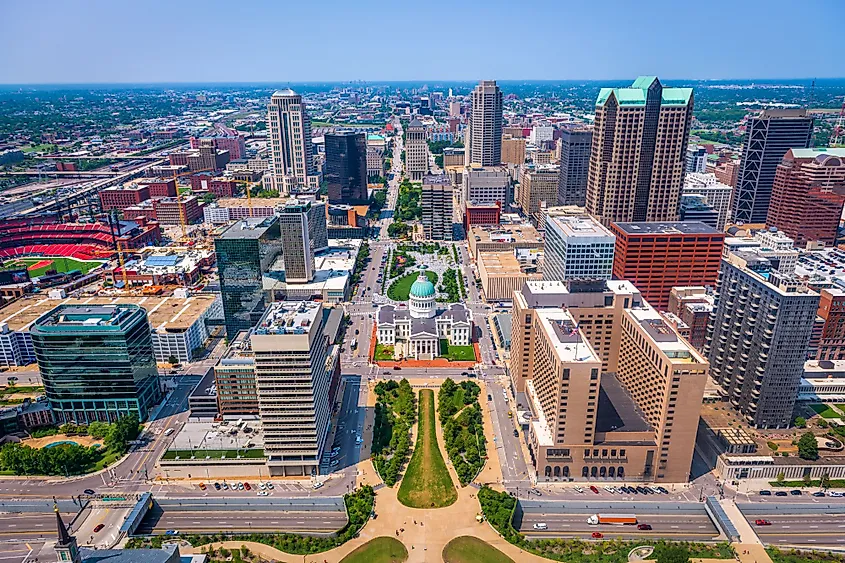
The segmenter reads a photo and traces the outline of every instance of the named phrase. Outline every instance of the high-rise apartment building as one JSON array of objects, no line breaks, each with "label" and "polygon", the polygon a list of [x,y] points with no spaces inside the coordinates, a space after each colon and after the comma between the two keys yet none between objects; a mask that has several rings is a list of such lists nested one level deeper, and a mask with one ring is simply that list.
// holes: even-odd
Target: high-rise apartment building
[{"label": "high-rise apartment building", "polygon": [[516,388],[525,391],[531,413],[528,438],[539,480],[616,480],[680,482],[688,481],[708,363],[676,333],[653,308],[644,303],[635,287],[626,281],[606,281],[583,284],[528,280],[521,291],[515,291],[511,347],[511,374]]},{"label": "high-rise apartment building", "polygon": [[730,204],[733,188],[719,181],[714,174],[686,173],[683,184],[682,196],[693,195],[699,195],[703,197],[706,204],[717,212],[717,216],[715,228],[720,231],[724,231],[730,212]]},{"label": "high-rise apartment building", "polygon": [[411,181],[421,181],[424,175],[428,174],[429,158],[429,153],[426,130],[424,125],[418,119],[413,119],[408,125],[405,131],[405,166],[407,174]]},{"label": "high-rise apartment building", "polygon": [[342,131],[334,133],[326,133],[325,138],[325,181],[327,182],[329,203],[335,204],[366,205],[368,202],[367,147],[365,134],[348,131]]},{"label": "high-rise apartment building", "polygon": [[88,424],[95,421],[112,422],[123,416],[135,414],[143,421],[162,396],[148,318],[145,310],[137,304],[114,305],[61,305],[36,320],[30,329],[32,343],[48,401],[58,423]]},{"label": "high-rise apartment building", "polygon": [[273,92],[268,108],[268,118],[267,125],[269,136],[269,145],[272,163],[271,168],[271,180],[273,187],[281,193],[290,193],[292,188],[319,188],[319,180],[313,159],[311,128],[311,121],[301,96],[289,88]]},{"label": "high-rise apartment building", "polygon": [[[327,210],[328,206],[325,201],[310,201],[308,206],[307,217],[308,215],[309,234],[311,246],[315,252],[328,249],[328,229],[327,222],[328,212]],[[353,226],[357,225],[353,221]]]},{"label": "high-rise apartment building", "polygon": [[282,244],[278,217],[272,216],[243,219],[233,224],[215,239],[215,246],[227,337],[232,340],[242,331],[251,329],[258,321],[264,312],[266,305],[265,293],[263,288],[262,277],[282,251]]},{"label": "high-rise apartment building", "polygon": [[525,139],[521,138],[515,138],[509,135],[504,135],[502,139],[501,160],[503,164],[509,164],[517,166],[524,164],[526,157],[526,151],[525,147],[526,143]]},{"label": "high-rise apartment building", "polygon": [[587,214],[582,216],[550,217],[546,218],[546,237],[544,251],[543,279],[563,281],[574,280],[609,280],[612,275],[615,240],[615,236],[605,227]]},{"label": "high-rise apartment building", "polygon": [[641,292],[646,301],[659,310],[666,310],[671,289],[676,286],[688,286],[693,285],[712,286],[716,283],[725,235],[712,227],[699,222],[646,222],[642,223],[613,223],[610,228],[616,238],[613,274],[616,278],[630,280]]},{"label": "high-rise apartment building", "polygon": [[602,88],[596,102],[596,113],[587,189],[586,206],[588,211],[607,225],[613,222],[671,221],[677,220],[686,162],[686,152],[693,109],[693,92],[691,88],[665,88],[655,76],[639,77],[629,88]]},{"label": "high-rise apartment building", "polygon": [[311,243],[309,221],[309,212],[311,208],[311,203],[306,201],[293,201],[279,209],[278,219],[284,264],[285,282],[290,283],[307,283],[313,280],[315,270],[314,251]]},{"label": "high-rise apartment building", "polygon": [[791,425],[794,407],[819,304],[819,294],[809,290],[799,279],[776,272],[768,259],[755,252],[737,251],[723,259],[716,288],[715,310],[710,316],[707,341],[703,352],[710,362],[710,376],[721,388],[730,404],[752,425],[759,428],[785,428]]},{"label": "high-rise apartment building", "polygon": [[220,414],[225,417],[257,416],[259,411],[254,359],[250,343],[249,332],[243,330],[231,341],[224,355],[214,368],[215,383],[217,394],[217,407]]},{"label": "high-rise apartment building", "polygon": [[541,221],[541,209],[543,202],[548,206],[556,205],[558,198],[558,191],[560,171],[559,166],[550,164],[544,165],[525,165],[520,169],[519,203],[525,216],[537,226]]},{"label": "high-rise apartment building", "polygon": [[772,196],[766,221],[767,225],[776,227],[794,240],[797,247],[805,247],[807,243],[820,241],[831,247],[835,243],[845,201],[845,148],[820,148],[816,149],[790,149],[777,167],[773,184]]},{"label": "high-rise apartment building", "polygon": [[810,147],[813,130],[813,119],[805,109],[768,109],[746,122],[746,132],[742,155],[733,202],[732,221],[756,224],[766,223],[776,170],[789,149],[797,148],[801,149]]},{"label": "high-rise apartment building", "polygon": [[466,165],[477,164],[483,166],[499,166],[502,162],[502,126],[503,120],[502,113],[503,95],[495,80],[483,80],[470,93],[471,103],[468,113],[468,122],[465,137],[466,153]]},{"label": "high-rise apartment building", "polygon": [[490,204],[499,204],[504,207],[508,202],[508,195],[511,181],[507,170],[500,166],[484,167],[476,165],[464,167],[462,178],[462,203],[466,204],[471,203],[483,205]]},{"label": "high-rise apartment building", "polygon": [[324,329],[322,305],[317,302],[277,302],[270,305],[250,338],[254,359],[259,411],[264,433],[264,451],[270,476],[306,476],[319,474],[331,412],[331,375],[327,369],[328,350],[329,342]]},{"label": "high-rise apartment building", "polygon": [[703,173],[706,171],[707,157],[707,153],[705,147],[696,145],[689,145],[687,148],[685,169],[687,173]]},{"label": "high-rise apartment building", "polygon": [[426,240],[454,240],[453,229],[453,188],[447,175],[426,175],[422,180],[422,190],[420,204],[422,211],[422,224]]},{"label": "high-rise apartment building", "polygon": [[583,207],[586,203],[586,193],[593,133],[591,129],[582,128],[578,129],[563,129],[559,140],[560,164],[560,177],[558,193],[558,204],[563,205],[577,205]]}]

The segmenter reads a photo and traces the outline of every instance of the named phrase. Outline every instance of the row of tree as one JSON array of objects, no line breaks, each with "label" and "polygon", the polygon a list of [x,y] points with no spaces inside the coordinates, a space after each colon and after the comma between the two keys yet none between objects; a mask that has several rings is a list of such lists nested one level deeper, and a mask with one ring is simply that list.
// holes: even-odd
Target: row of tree
[{"label": "row of tree", "polygon": [[480,388],[474,381],[464,381],[457,385],[448,377],[440,387],[438,402],[438,408],[447,452],[462,486],[466,486],[480,471],[486,458],[486,440],[484,435],[482,411],[479,402]]},{"label": "row of tree", "polygon": [[399,474],[407,459],[410,449],[410,430],[416,419],[416,397],[408,381],[404,379],[398,383],[394,380],[381,382],[374,387],[377,398],[374,423],[372,453],[373,463],[385,484],[392,487],[398,480]]}]

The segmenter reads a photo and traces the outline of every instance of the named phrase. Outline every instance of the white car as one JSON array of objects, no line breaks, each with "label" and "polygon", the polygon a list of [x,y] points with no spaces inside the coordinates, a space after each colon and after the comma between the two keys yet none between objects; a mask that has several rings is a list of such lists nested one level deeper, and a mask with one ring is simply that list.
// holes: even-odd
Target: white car
[{"label": "white car", "polygon": [[260,483],[259,485],[259,489],[262,491],[264,491],[266,489],[266,485],[264,483]]},{"label": "white car", "polygon": [[836,491],[830,491],[827,496],[836,498],[845,497],[845,493],[840,492]]},{"label": "white car", "polygon": [[534,530],[547,530],[548,528],[547,524],[543,522],[539,522],[534,524],[533,527]]},{"label": "white car", "polygon": [[574,488],[576,492],[581,493],[585,492],[584,491],[584,489],[579,486],[577,486]]},{"label": "white car", "polygon": [[270,482],[269,481],[265,483],[268,489],[272,490],[274,489],[274,485]]},{"label": "white car", "polygon": [[615,490],[613,487],[609,486],[604,486],[603,488],[608,492],[612,494],[616,491]]}]

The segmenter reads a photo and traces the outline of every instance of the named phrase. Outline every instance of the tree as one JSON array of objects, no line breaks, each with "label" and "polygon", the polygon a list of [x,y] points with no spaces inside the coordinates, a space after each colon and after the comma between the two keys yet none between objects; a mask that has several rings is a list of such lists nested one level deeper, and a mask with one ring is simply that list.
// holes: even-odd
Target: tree
[{"label": "tree", "polygon": [[829,474],[826,472],[821,476],[820,481],[820,487],[823,488],[828,488],[829,486],[830,481]]},{"label": "tree", "polygon": [[172,364],[170,365],[175,365],[179,363],[179,361],[177,357],[173,355],[170,355],[168,359],[168,363]]},{"label": "tree", "polygon": [[799,428],[806,428],[807,422],[806,424],[806,419],[802,417],[796,417],[794,421],[794,425]]},{"label": "tree", "polygon": [[777,483],[782,483],[785,481],[785,477],[784,472],[783,473],[782,471],[777,474],[776,479]]},{"label": "tree", "polygon": [[685,547],[680,545],[660,545],[655,549],[654,554],[657,563],[688,563],[690,558],[689,550]]},{"label": "tree", "polygon": [[798,441],[798,454],[801,459],[810,460],[818,459],[818,444],[815,435],[811,432],[805,432]]},{"label": "tree", "polygon": [[810,474],[808,470],[803,476],[803,482],[805,486],[809,487],[812,483],[812,479]]}]

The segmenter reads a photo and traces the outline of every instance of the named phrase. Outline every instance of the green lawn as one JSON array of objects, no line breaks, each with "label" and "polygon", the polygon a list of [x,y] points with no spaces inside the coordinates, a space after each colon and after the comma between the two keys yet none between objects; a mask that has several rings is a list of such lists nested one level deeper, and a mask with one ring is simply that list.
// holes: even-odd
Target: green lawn
[{"label": "green lawn", "polygon": [[515,563],[512,559],[497,549],[482,541],[474,537],[468,536],[461,536],[451,540],[444,548],[442,554],[443,563]]},{"label": "green lawn", "polygon": [[408,552],[404,545],[398,540],[391,537],[384,536],[373,539],[359,547],[341,560],[341,563],[402,563],[408,559]]},{"label": "green lawn", "polygon": [[442,339],[440,342],[440,356],[447,358],[453,361],[475,361],[476,359],[474,347],[472,345],[466,346],[450,346],[447,339]]},{"label": "green lawn", "polygon": [[840,411],[845,412],[845,404],[837,404],[835,405]]},{"label": "green lawn", "polygon": [[56,148],[56,145],[47,143],[31,146],[25,147],[21,149],[23,153],[40,152],[47,151],[51,152],[55,152]]},{"label": "green lawn", "polygon": [[375,350],[375,360],[394,360],[394,347],[389,345],[384,345],[377,343]]},{"label": "green lawn", "polygon": [[840,563],[845,561],[845,557],[839,554],[808,550],[804,551],[798,550],[781,550],[775,547],[767,547],[766,552],[774,563],[810,563],[831,562]]},{"label": "green lawn", "polygon": [[52,264],[46,265],[33,270],[29,270],[30,277],[39,277],[49,270],[54,269],[59,273],[63,273],[74,270],[80,270],[83,274],[87,274],[91,270],[101,265],[103,261],[83,261],[72,258],[60,257],[28,257],[26,258],[16,258],[5,262],[2,266],[3,270],[27,268],[31,265],[44,261],[52,261]]},{"label": "green lawn", "polygon": [[[408,301],[411,285],[416,281],[419,276],[419,272],[415,271],[403,276],[393,282],[388,289],[387,295],[391,299],[398,301]],[[438,276],[434,271],[426,270],[425,273],[429,280],[436,285],[438,280]]]},{"label": "green lawn", "polygon": [[419,418],[417,438],[412,458],[403,477],[398,494],[398,499],[403,505],[413,508],[438,508],[452,505],[457,499],[457,493],[439,448],[436,437],[434,395],[433,390],[425,389],[419,392]]},{"label": "green lawn", "polygon": [[809,405],[811,409],[824,418],[828,419],[835,418],[839,418],[843,416],[834,410],[829,406],[824,404],[813,404]]},{"label": "green lawn", "polygon": [[197,460],[202,460],[207,456],[213,459],[222,459],[224,455],[228,459],[235,459],[239,452],[242,458],[257,459],[265,457],[262,449],[244,449],[240,450],[168,450],[162,457],[162,459],[169,460],[176,459],[177,455],[182,460],[190,459],[193,454]]}]

